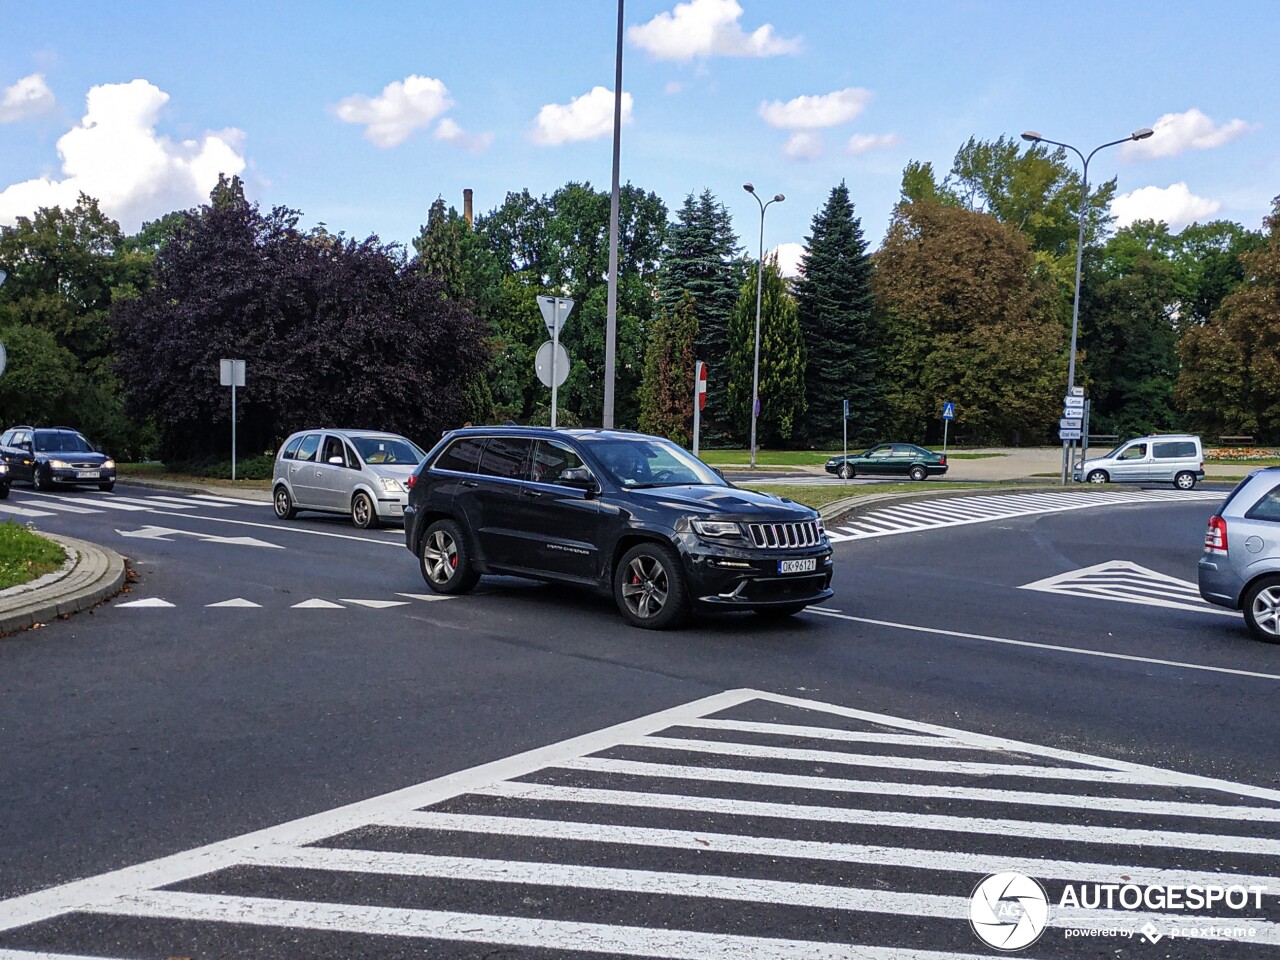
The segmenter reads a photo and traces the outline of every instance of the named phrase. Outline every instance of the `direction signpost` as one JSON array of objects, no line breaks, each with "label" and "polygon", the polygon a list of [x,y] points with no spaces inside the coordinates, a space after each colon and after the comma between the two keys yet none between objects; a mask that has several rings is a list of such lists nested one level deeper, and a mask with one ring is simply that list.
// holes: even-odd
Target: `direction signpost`
[{"label": "direction signpost", "polygon": [[841,462],[847,466],[848,449],[847,442],[847,424],[849,417],[849,399],[843,400],[843,454],[844,460]]},{"label": "direction signpost", "polygon": [[[545,323],[552,337],[550,355],[550,372],[549,379],[552,393],[551,398],[550,424],[553,429],[557,424],[557,412],[558,388],[567,376],[568,366],[568,357],[559,344],[559,333],[574,304],[573,299],[550,296],[538,296],[537,300]],[[562,363],[564,367],[564,375],[559,375],[558,368]]]},{"label": "direction signpost", "polygon": [[1082,386],[1072,386],[1063,400],[1063,414],[1059,422],[1059,438],[1063,445],[1062,473],[1061,482],[1065,486],[1071,477],[1074,457],[1073,452],[1075,443],[1084,439],[1087,447],[1086,431],[1087,411],[1087,403]]},{"label": "direction signpost", "polygon": [[245,361],[240,359],[220,359],[220,384],[231,388],[231,480],[236,480],[236,388],[245,386]]},{"label": "direction signpost", "polygon": [[696,458],[699,454],[700,430],[700,419],[701,411],[705,407],[707,392],[707,364],[702,361],[696,361],[694,379],[694,398],[692,452]]},{"label": "direction signpost", "polygon": [[955,413],[955,406],[954,402],[948,401],[944,403],[941,416],[944,424],[944,441],[942,455],[945,461],[947,449],[948,433],[949,423],[954,419]]}]

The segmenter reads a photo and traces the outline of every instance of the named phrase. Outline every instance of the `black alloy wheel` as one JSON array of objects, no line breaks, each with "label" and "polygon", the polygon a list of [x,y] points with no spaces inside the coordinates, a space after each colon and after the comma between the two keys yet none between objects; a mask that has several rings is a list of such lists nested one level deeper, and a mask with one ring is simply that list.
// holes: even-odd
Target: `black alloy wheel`
[{"label": "black alloy wheel", "polygon": [[690,605],[680,561],[670,547],[654,542],[640,544],[627,551],[615,570],[614,581],[615,600],[624,619],[632,626],[657,630],[678,626],[688,618]]}]

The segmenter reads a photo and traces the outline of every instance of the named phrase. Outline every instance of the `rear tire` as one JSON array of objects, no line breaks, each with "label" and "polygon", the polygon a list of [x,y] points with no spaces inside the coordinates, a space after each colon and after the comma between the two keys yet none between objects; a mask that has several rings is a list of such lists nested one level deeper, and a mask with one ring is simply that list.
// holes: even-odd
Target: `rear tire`
[{"label": "rear tire", "polygon": [[1175,487],[1180,490],[1192,490],[1196,484],[1196,478],[1193,473],[1184,471],[1176,475],[1173,482]]},{"label": "rear tire", "polygon": [[480,577],[472,567],[464,535],[460,527],[454,520],[437,520],[429,526],[419,546],[420,571],[429,588],[434,592],[444,594],[463,594],[473,589]]},{"label": "rear tire", "polygon": [[1110,480],[1108,474],[1102,470],[1092,470],[1087,477],[1087,482],[1097,484],[1107,483]]},{"label": "rear tire", "polygon": [[910,468],[909,475],[910,479],[917,482],[927,479],[928,473],[925,467],[919,465],[915,465]]},{"label": "rear tire", "polygon": [[1249,588],[1244,597],[1242,606],[1246,623],[1251,633],[1256,640],[1269,643],[1280,643],[1280,576],[1271,575],[1261,578]]},{"label": "rear tire", "polygon": [[671,548],[656,542],[646,542],[633,547],[623,556],[614,573],[614,597],[621,615],[627,623],[638,628],[657,630],[677,627],[686,621],[691,610],[681,562]]},{"label": "rear tire", "polygon": [[297,510],[286,486],[281,485],[276,488],[273,498],[273,505],[277,517],[282,520],[292,520],[297,516]]},{"label": "rear tire", "polygon": [[841,479],[846,480],[851,479],[855,477],[855,471],[853,467],[847,464],[843,464],[839,469],[838,474]]},{"label": "rear tire", "polygon": [[360,529],[369,529],[378,527],[379,523],[375,505],[367,493],[359,492],[352,498],[351,507],[351,518],[354,526]]}]

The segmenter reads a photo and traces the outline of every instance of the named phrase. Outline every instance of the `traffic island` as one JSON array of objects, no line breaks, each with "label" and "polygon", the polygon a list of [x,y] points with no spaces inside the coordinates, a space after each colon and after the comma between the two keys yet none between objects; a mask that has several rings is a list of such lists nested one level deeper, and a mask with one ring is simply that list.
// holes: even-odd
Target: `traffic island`
[{"label": "traffic island", "polygon": [[66,560],[59,569],[31,581],[0,591],[0,634],[6,635],[90,608],[120,591],[126,580],[125,560],[121,555],[109,549],[83,540],[54,534],[42,533],[44,537],[60,545],[66,553]]}]

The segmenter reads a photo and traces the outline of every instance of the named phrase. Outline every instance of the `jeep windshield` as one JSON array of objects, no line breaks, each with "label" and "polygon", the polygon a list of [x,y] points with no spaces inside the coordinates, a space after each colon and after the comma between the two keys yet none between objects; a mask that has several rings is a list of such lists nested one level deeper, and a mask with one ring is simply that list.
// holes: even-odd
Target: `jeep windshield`
[{"label": "jeep windshield", "polygon": [[582,437],[583,441],[608,477],[620,486],[629,489],[684,485],[706,485],[727,486],[726,482],[702,462],[680,447],[668,441],[646,438],[642,439],[596,438]]}]

